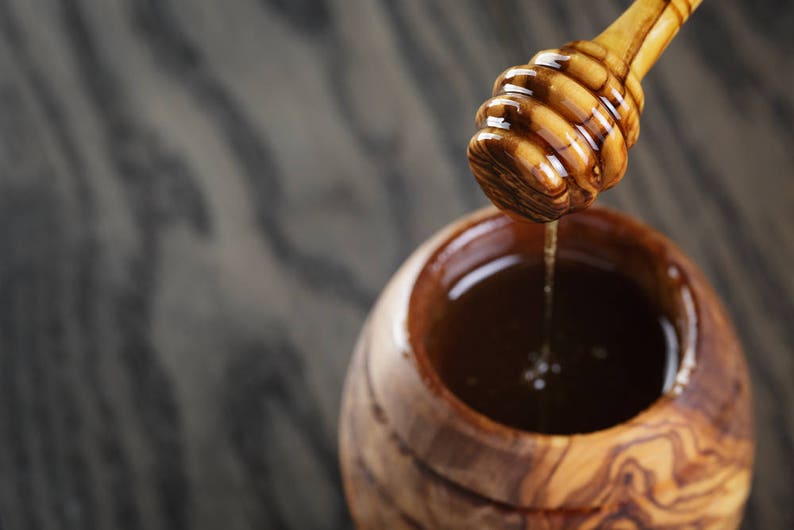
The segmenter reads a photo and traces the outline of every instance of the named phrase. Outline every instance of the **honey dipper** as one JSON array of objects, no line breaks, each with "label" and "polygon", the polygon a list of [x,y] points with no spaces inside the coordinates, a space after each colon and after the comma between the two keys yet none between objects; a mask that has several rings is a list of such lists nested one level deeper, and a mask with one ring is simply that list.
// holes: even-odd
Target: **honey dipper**
[{"label": "honey dipper", "polygon": [[525,65],[509,68],[496,79],[492,97],[481,106],[476,115],[477,132],[468,145],[469,164],[483,191],[496,206],[514,216],[547,222],[589,206],[600,192],[614,186],[624,175],[627,165],[627,151],[637,141],[644,98],[640,82],[656,61],[701,0],[637,0],[593,41],[574,41],[558,49],[539,52]]}]

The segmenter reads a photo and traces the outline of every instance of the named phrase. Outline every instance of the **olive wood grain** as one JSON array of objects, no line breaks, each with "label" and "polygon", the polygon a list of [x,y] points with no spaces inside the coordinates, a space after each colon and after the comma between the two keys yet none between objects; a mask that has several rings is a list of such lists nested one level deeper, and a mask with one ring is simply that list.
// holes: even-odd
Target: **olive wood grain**
[{"label": "olive wood grain", "polygon": [[408,260],[385,289],[362,331],[348,374],[340,427],[340,454],[346,495],[359,530],[391,528],[434,529],[671,528],[736,529],[750,485],[754,445],[749,380],[740,344],[721,305],[700,272],[669,240],[625,216],[596,207],[560,222],[560,259],[588,256],[631,276],[674,324],[681,351],[675,386],[647,409],[626,422],[604,430],[568,436],[535,434],[501,425],[465,406],[440,382],[425,342],[434,317],[443,308],[449,287],[472,270],[502,255],[542,251],[543,226],[518,222],[489,208],[462,219],[427,242]]},{"label": "olive wood grain", "polygon": [[701,0],[637,0],[601,34],[592,41],[576,41],[557,49],[539,52],[526,65],[509,68],[494,82],[493,97],[482,105],[476,115],[477,132],[471,139],[468,149],[469,164],[483,191],[496,206],[512,215],[546,222],[589,206],[600,192],[610,188],[622,179],[627,167],[627,151],[637,141],[644,98],[640,82]]}]

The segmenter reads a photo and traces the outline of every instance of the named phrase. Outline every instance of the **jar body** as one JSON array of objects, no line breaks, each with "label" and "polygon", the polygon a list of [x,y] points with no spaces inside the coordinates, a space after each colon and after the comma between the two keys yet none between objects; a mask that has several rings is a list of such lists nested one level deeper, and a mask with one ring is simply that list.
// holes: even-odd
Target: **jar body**
[{"label": "jar body", "polygon": [[348,371],[340,423],[340,457],[347,500],[358,529],[428,529],[683,528],[722,529],[738,527],[751,479],[753,440],[749,382],[741,348],[723,308],[701,274],[671,242],[639,223],[604,209],[592,209],[561,221],[560,245],[581,245],[576,252],[606,252],[603,257],[630,268],[641,265],[641,281],[668,309],[677,326],[683,348],[675,387],[649,408],[623,424],[592,433],[568,436],[543,435],[519,431],[496,423],[464,406],[441,384],[421,345],[434,309],[432,300],[445,290],[444,281],[542,235],[542,227],[522,225],[489,209],[469,215],[433,237],[413,254],[387,285],[363,328]]}]

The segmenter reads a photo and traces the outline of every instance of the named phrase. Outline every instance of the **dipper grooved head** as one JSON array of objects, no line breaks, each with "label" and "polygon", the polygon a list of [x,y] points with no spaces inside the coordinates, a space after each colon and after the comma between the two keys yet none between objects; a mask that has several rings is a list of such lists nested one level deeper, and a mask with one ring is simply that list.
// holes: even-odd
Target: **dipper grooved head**
[{"label": "dipper grooved head", "polygon": [[469,164],[483,191],[494,204],[512,215],[542,222],[547,222],[589,206],[600,192],[615,185],[624,175],[627,164],[627,150],[636,142],[639,131],[639,118],[643,105],[643,94],[638,80],[632,73],[628,65],[603,45],[590,41],[576,41],[559,49],[540,52],[527,64],[510,68],[499,76],[495,84],[492,97],[481,106],[476,117],[477,132],[468,145]]}]

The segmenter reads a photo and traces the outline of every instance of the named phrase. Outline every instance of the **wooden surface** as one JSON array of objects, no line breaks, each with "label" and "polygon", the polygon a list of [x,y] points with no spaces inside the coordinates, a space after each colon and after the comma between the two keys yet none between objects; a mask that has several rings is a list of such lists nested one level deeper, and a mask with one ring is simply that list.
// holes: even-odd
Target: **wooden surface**
[{"label": "wooden surface", "polygon": [[[489,94],[495,75],[544,48],[596,35],[627,3],[608,0],[314,0],[0,0],[0,507],[3,529],[349,529],[336,460],[336,426],[343,375],[367,309],[392,272],[412,248],[449,220],[484,203],[464,157],[476,108]],[[756,476],[744,528],[767,530],[794,528],[794,283],[791,272],[794,255],[794,148],[794,4],[786,1],[706,0],[643,83],[647,104],[624,182],[598,199],[646,220],[676,240],[704,270],[722,296],[746,346],[754,386],[758,441]]]}]

